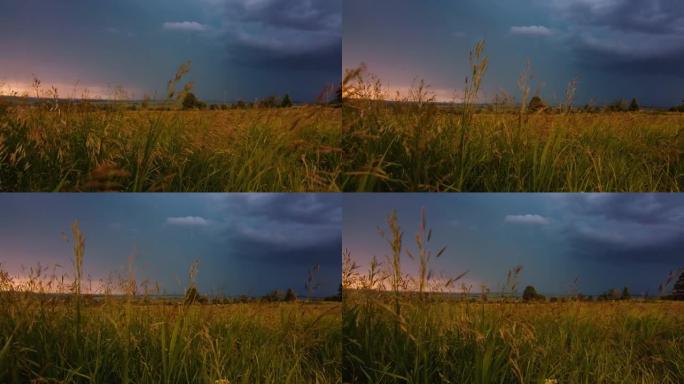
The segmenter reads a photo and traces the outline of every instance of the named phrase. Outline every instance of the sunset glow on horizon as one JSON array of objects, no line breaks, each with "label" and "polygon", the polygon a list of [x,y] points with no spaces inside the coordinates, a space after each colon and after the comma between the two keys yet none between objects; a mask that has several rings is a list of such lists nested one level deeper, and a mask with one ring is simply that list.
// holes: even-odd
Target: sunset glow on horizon
[{"label": "sunset glow on horizon", "polygon": [[81,98],[80,91],[69,96],[75,82],[80,82],[79,89],[88,88],[92,98],[112,98],[109,88],[121,86],[128,92],[130,99],[141,99],[144,95],[164,97],[168,80],[173,78],[179,65],[191,60],[192,67],[184,80],[194,83],[193,91],[201,100],[230,102],[288,94],[295,100],[310,102],[315,100],[324,86],[339,83],[342,27],[341,1],[311,2],[305,0],[287,1],[288,8],[295,11],[283,13],[283,1],[277,0],[256,3],[246,0],[154,0],[142,2],[133,0],[110,1],[54,1],[26,0],[0,2],[0,82],[11,86],[3,92],[33,95],[32,76],[42,79],[45,88],[55,85],[64,97]]},{"label": "sunset glow on horizon", "polygon": [[[91,194],[7,194],[0,196],[0,270],[9,274],[21,290],[40,291],[39,286],[51,293],[62,292],[73,282],[73,250],[71,225],[77,218],[85,240],[82,285],[85,293],[103,293],[108,285],[111,293],[122,292],[121,285],[133,272],[141,293],[143,281],[153,287],[158,283],[162,294],[178,294],[185,291],[190,266],[199,261],[198,289],[206,293],[230,295],[248,294],[258,296],[275,289],[293,288],[302,295],[308,271],[316,265],[320,266],[318,295],[326,296],[337,292],[340,278],[341,205],[339,196],[322,194],[201,194],[112,194]],[[62,276],[65,283],[58,289]]]},{"label": "sunset glow on horizon", "polygon": [[473,76],[467,56],[478,41],[485,40],[484,55],[489,58],[489,67],[483,79],[479,102],[490,102],[501,91],[520,98],[517,81],[529,62],[531,77],[531,91],[553,104],[562,102],[569,83],[576,79],[576,100],[578,104],[592,103],[605,104],[620,98],[636,98],[644,106],[668,107],[679,104],[683,99],[684,30],[680,24],[684,14],[684,3],[677,0],[651,0],[639,2],[623,0],[588,1],[584,0],[545,1],[527,0],[513,2],[502,0],[483,1],[477,0],[452,1],[436,0],[418,1],[408,0],[344,1],[343,69],[356,68],[362,63],[384,83],[397,88],[409,88],[414,79],[423,79],[435,89],[463,90],[466,76]]},{"label": "sunset glow on horizon", "polygon": [[551,294],[566,294],[578,285],[584,294],[598,294],[612,288],[628,286],[636,294],[657,294],[659,286],[671,271],[683,268],[680,250],[684,243],[684,198],[677,195],[645,194],[469,194],[408,194],[350,194],[344,196],[343,247],[359,267],[359,274],[367,274],[371,258],[375,256],[385,272],[390,263],[386,257],[392,253],[387,243],[378,233],[378,227],[387,232],[387,217],[395,208],[403,234],[402,271],[415,281],[419,262],[410,258],[408,252],[417,254],[415,240],[421,209],[425,209],[428,228],[432,229],[431,249],[435,254],[443,245],[447,248],[440,258],[433,258],[430,266],[438,289],[442,280],[467,273],[447,291],[479,293],[484,285],[494,295],[506,286],[508,271],[520,265],[519,290],[526,285],[533,285],[541,292]]}]

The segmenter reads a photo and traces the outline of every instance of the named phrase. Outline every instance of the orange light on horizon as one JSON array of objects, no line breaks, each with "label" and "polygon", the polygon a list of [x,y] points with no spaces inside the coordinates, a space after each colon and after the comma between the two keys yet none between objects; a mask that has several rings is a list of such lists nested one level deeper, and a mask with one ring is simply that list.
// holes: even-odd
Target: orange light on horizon
[{"label": "orange light on horizon", "polygon": [[87,100],[133,100],[145,94],[135,87],[119,86],[85,85],[78,82],[74,83],[55,82],[55,83],[41,81],[38,83],[26,81],[12,80],[4,80],[0,79],[0,96],[8,96],[33,98],[37,97],[44,98],[74,99]]},{"label": "orange light on horizon", "polygon": [[[399,102],[404,101],[416,101],[414,96],[416,90],[415,86],[409,85],[404,86],[383,86],[373,91],[372,96],[353,87],[346,87],[343,90],[343,97],[351,99],[370,99]],[[426,93],[426,98],[433,102],[444,103],[462,103],[464,99],[463,91],[459,90],[444,88],[435,88],[429,87],[425,89]]]}]

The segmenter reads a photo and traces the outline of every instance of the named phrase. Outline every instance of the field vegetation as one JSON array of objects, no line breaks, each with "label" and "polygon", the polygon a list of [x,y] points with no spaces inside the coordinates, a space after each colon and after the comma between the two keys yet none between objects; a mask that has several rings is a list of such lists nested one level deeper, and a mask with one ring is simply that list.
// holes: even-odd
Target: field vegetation
[{"label": "field vegetation", "polygon": [[517,99],[506,91],[499,92],[490,100],[482,100],[480,89],[489,65],[483,42],[479,42],[469,54],[470,72],[466,80],[461,101],[448,103],[436,100],[427,83],[417,81],[407,95],[390,95],[376,75],[369,73],[365,65],[345,71],[343,82],[344,97],[342,146],[345,152],[342,181],[344,191],[520,191],[527,192],[680,191],[684,186],[684,116],[680,105],[667,109],[642,108],[636,99],[615,101],[606,105],[575,105],[575,96],[579,82],[569,81],[564,97],[553,105],[532,92],[532,71],[529,64],[522,72],[518,81],[519,95]]},{"label": "field vegetation", "polygon": [[169,83],[168,92],[164,100],[129,101],[121,89],[107,102],[96,102],[83,96],[77,100],[61,98],[57,89],[44,90],[39,80],[34,81],[35,93],[0,98],[0,191],[172,191],[177,192],[206,191],[338,191],[341,163],[340,136],[341,110],[335,107],[335,96],[325,92],[317,104],[294,104],[288,95],[278,98],[274,96],[250,103],[239,101],[232,104],[208,104],[198,99],[192,92],[192,83],[181,84],[190,68],[186,63]]},{"label": "field vegetation", "polygon": [[[430,232],[423,219],[416,237],[416,252],[410,254],[402,241],[403,232],[394,213],[388,218],[388,229],[383,233],[388,241],[389,251],[385,261],[371,260],[367,271],[361,272],[348,251],[344,254],[343,271],[344,297],[342,313],[343,323],[343,382],[376,383],[532,383],[548,384],[569,383],[681,383],[684,379],[684,301],[664,300],[665,296],[648,298],[631,296],[628,289],[613,289],[596,297],[583,296],[577,287],[561,297],[545,297],[529,285],[519,294],[523,268],[519,266],[510,269],[505,280],[496,292],[483,285],[476,293],[462,281],[464,274],[453,277],[434,277],[429,262],[447,251],[443,248],[433,251],[429,246]],[[415,274],[406,274],[402,260],[406,256],[417,261],[420,270]]]},{"label": "field vegetation", "polygon": [[199,294],[195,281],[199,264],[193,264],[190,269],[185,297],[162,295],[157,284],[149,281],[137,281],[131,261],[127,276],[106,279],[95,283],[82,276],[84,253],[83,238],[76,223],[73,230],[74,262],[72,274],[59,274],[57,266],[49,269],[40,266],[30,269],[26,278],[17,279],[5,271],[0,271],[0,383],[191,383],[229,384],[242,383],[341,383],[341,329],[340,302],[298,298],[291,289],[285,296],[268,294],[262,298],[209,297]]}]

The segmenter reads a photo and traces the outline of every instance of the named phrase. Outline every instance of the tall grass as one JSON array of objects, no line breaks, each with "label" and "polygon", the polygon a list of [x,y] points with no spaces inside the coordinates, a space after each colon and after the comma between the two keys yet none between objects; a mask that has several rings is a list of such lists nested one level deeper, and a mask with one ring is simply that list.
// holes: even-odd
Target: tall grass
[{"label": "tall grass", "polygon": [[[379,274],[376,259],[371,262],[367,275],[361,273],[348,250],[343,257],[343,283],[345,287],[343,309],[343,381],[359,383],[581,383],[681,383],[684,379],[684,302],[633,299],[629,300],[591,302],[575,299],[552,302],[521,302],[517,294],[522,266],[515,267],[509,271],[499,297],[492,299],[484,287],[479,298],[466,291],[460,295],[449,289],[439,292],[440,288],[433,283],[429,292],[420,292],[422,273],[415,277],[403,275],[404,287],[397,292],[393,281],[401,264],[387,263]],[[421,242],[430,237],[425,222],[421,218],[417,239],[419,250]],[[399,248],[400,244],[390,244],[390,251]],[[393,212],[389,217],[390,223],[397,220]],[[396,227],[392,233],[401,233],[401,228]],[[461,279],[462,274],[446,282]]]},{"label": "tall grass", "polygon": [[519,80],[520,95],[517,103],[507,94],[497,96],[494,104],[485,105],[479,91],[489,64],[483,45],[480,41],[469,55],[471,74],[466,80],[463,102],[446,104],[431,102],[434,98],[423,82],[405,97],[390,97],[378,77],[368,72],[365,66],[346,71],[343,84],[345,100],[343,108],[342,146],[344,153],[342,188],[346,191],[520,191],[528,192],[631,191],[680,191],[684,185],[684,114],[657,111],[625,112],[590,112],[572,107],[577,87],[577,81],[570,81],[563,101],[558,107],[536,110],[528,108],[532,74],[530,64],[524,69]]},{"label": "tall grass", "polygon": [[[42,266],[30,269],[27,279],[14,278],[0,267],[0,383],[221,383],[341,383],[341,323],[339,303],[306,301],[271,303],[257,301],[245,303],[235,301],[228,304],[192,304],[177,298],[148,295],[147,282],[138,283],[130,261],[128,276],[117,281],[111,278],[104,281],[99,294],[81,289],[81,278],[84,255],[84,237],[76,221],[72,227],[74,247],[74,282],[70,283],[70,275],[59,273],[56,267],[50,272]],[[198,265],[192,264],[189,285],[193,287]],[[140,296],[140,287],[144,287],[144,296]]]},{"label": "tall grass", "polygon": [[[315,105],[286,108],[258,108],[200,111],[180,111],[180,101],[192,88],[192,83],[179,86],[189,67],[186,62],[168,85],[167,100],[159,106],[140,110],[136,103],[126,102],[97,105],[88,100],[69,102],[59,99],[54,89],[54,100],[36,99],[13,104],[0,99],[0,191],[172,191],[176,192],[239,191],[340,191],[339,178],[341,166],[341,111],[337,108]],[[36,95],[40,96],[40,81],[36,79]]]}]

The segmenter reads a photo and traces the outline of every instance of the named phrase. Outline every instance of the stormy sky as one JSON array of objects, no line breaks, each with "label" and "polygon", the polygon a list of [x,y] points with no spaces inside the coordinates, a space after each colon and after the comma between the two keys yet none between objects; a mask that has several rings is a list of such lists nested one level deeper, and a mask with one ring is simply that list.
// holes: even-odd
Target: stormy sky
[{"label": "stormy sky", "polygon": [[393,89],[403,90],[410,86],[414,78],[424,78],[441,100],[460,96],[465,76],[469,74],[467,63],[467,53],[477,40],[483,39],[487,42],[486,54],[490,59],[490,67],[483,84],[483,100],[489,100],[502,89],[519,98],[517,79],[529,60],[532,70],[532,94],[538,93],[552,103],[563,100],[566,86],[573,79],[577,80],[577,102],[602,104],[620,98],[637,98],[643,105],[670,106],[681,103],[684,97],[684,2],[677,0],[464,0],[460,1],[438,0],[417,1],[407,0],[346,0],[344,4],[343,67],[352,68],[363,62]]},{"label": "stormy sky", "polygon": [[135,99],[146,94],[164,97],[167,81],[172,78],[181,63],[191,60],[193,64],[188,79],[194,81],[196,93],[202,98],[217,101],[248,100],[269,95],[289,93],[296,100],[312,101],[327,83],[339,83],[341,68],[342,0],[311,1],[305,0],[111,0],[98,1],[77,0],[27,0],[0,2],[0,90],[7,94],[10,89],[21,92],[29,88],[33,76],[39,77],[46,88],[55,85],[62,96],[80,97],[86,87],[91,97],[111,97],[114,89],[120,85]]},{"label": "stormy sky", "polygon": [[21,267],[62,265],[57,271],[71,274],[72,244],[63,240],[62,233],[71,238],[70,224],[77,218],[86,238],[84,265],[84,276],[91,276],[94,282],[111,274],[127,275],[129,255],[133,255],[137,280],[158,281],[164,291],[169,294],[183,292],[187,284],[188,269],[194,260],[199,260],[198,286],[201,292],[231,295],[260,295],[271,290],[293,288],[303,296],[308,270],[317,264],[321,265],[318,276],[321,286],[314,296],[330,295],[336,292],[340,282],[341,216],[341,196],[332,194],[165,194],[5,194],[0,196],[0,261],[3,269],[21,278],[27,274]]},{"label": "stormy sky", "polygon": [[[433,265],[434,273],[453,276],[469,270],[463,282],[472,286],[474,292],[480,292],[480,284],[485,284],[494,292],[505,283],[507,271],[517,265],[524,266],[519,283],[523,286],[531,284],[543,293],[560,295],[570,293],[576,280],[580,291],[586,294],[598,294],[613,288],[628,287],[633,294],[658,294],[658,286],[671,271],[684,266],[684,197],[678,194],[643,194],[361,194],[344,196],[343,247],[349,249],[353,257],[365,270],[373,254],[382,260],[388,252],[387,245],[377,232],[377,226],[386,227],[386,216],[396,208],[404,234],[404,247],[415,251],[414,239],[418,226],[421,208],[425,208],[428,224],[433,230],[432,249],[437,250],[445,244],[448,250]],[[404,254],[406,272],[416,275],[417,266]]]}]

